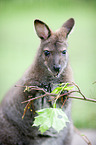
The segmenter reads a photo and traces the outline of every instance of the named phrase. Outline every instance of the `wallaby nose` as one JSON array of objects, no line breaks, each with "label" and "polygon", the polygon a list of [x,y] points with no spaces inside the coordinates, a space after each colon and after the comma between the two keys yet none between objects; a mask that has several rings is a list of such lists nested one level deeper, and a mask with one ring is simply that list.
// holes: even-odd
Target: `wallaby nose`
[{"label": "wallaby nose", "polygon": [[55,64],[53,67],[53,69],[57,72],[59,72],[61,68],[61,65],[56,66]]}]

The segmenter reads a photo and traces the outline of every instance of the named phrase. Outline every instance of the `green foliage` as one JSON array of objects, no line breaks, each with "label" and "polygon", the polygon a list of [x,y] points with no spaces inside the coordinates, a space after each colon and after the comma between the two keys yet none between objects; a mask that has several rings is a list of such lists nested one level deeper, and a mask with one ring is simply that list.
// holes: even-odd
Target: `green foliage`
[{"label": "green foliage", "polygon": [[46,108],[44,109],[43,109],[36,111],[39,116],[36,116],[35,119],[33,126],[40,126],[39,130],[40,130],[41,133],[43,133],[51,127],[52,127],[58,132],[64,128],[65,126],[66,128],[66,122],[69,122],[68,118],[64,112],[63,113],[62,109],[58,108]]},{"label": "green foliage", "polygon": [[55,88],[51,93],[55,94],[59,94],[64,91],[68,91],[73,89],[73,86],[68,86],[69,83],[64,84],[66,83],[62,83],[58,85],[59,86]]},{"label": "green foliage", "polygon": [[68,87],[69,83],[62,83],[58,85],[59,86],[55,88],[51,93],[57,94],[57,96],[54,103],[53,104],[53,108],[46,108],[36,111],[36,113],[40,116],[36,116],[35,119],[33,126],[40,126],[39,131],[40,129],[41,133],[43,133],[51,127],[52,127],[58,132],[64,128],[65,126],[66,128],[66,122],[69,122],[68,118],[62,109],[58,108],[56,108],[56,101],[57,101],[59,96],[61,92],[66,90],[69,91],[67,90],[72,90],[73,88],[73,86],[69,86]]}]

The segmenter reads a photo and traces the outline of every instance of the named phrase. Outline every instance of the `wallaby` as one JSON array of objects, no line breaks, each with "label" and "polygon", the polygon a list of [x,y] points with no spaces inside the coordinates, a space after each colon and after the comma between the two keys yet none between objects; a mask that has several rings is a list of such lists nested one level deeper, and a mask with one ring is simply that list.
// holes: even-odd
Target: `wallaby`
[{"label": "wallaby", "polygon": [[[71,122],[67,124],[67,128],[65,128],[59,133],[58,133],[53,129],[52,128],[47,131],[43,134],[42,134],[38,131],[38,127],[32,127],[33,122],[36,115],[37,114],[28,110],[23,120],[22,117],[25,105],[20,103],[28,99],[29,94],[30,95],[34,97],[38,96],[40,92],[36,91],[33,91],[25,93],[23,87],[15,87],[13,86],[6,95],[1,103],[0,108],[0,145],[71,145],[72,139],[72,135],[71,110],[71,102],[70,98],[68,99],[63,107],[63,109],[68,117],[70,121]],[[27,86],[37,86],[41,87],[47,91],[51,92],[56,86],[54,85],[62,83],[71,82],[73,81],[72,71],[69,62],[68,54],[67,49],[68,46],[67,41],[68,36],[72,29],[74,25],[74,20],[75,19],[71,18],[70,19],[66,21],[60,29],[55,32],[54,32],[43,22],[37,19],[34,22],[36,32],[38,36],[41,40],[41,43],[39,48],[34,62],[28,69],[24,74],[22,78],[16,83],[16,85]],[[52,107],[52,102],[49,102],[48,98],[44,98],[44,100],[40,99],[34,101],[34,110],[38,110],[44,107]],[[57,106],[61,107],[61,100],[57,100]]]}]

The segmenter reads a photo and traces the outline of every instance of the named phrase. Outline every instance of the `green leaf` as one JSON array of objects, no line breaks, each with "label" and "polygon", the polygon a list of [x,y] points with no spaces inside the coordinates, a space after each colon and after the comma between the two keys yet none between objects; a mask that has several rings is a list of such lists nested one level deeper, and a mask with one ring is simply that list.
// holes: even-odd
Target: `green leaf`
[{"label": "green leaf", "polygon": [[54,89],[51,93],[56,94],[58,94],[62,89],[62,87],[58,87]]},{"label": "green leaf", "polygon": [[58,108],[44,108],[46,109],[42,109],[38,111],[36,111],[38,115],[38,116],[35,117],[35,120],[33,126],[39,126],[39,131],[40,129],[41,133],[43,133],[51,127],[52,127],[58,132],[64,128],[65,126],[66,128],[66,122],[69,122],[68,118],[64,112],[63,113],[62,109]]},{"label": "green leaf", "polygon": [[58,94],[65,90],[70,91],[68,90],[72,90],[74,86],[68,86],[68,83],[64,84],[66,83],[62,83],[58,85],[60,86],[56,88],[50,93],[57,94]]},{"label": "green leaf", "polygon": [[69,83],[65,84],[67,83],[62,83],[58,84],[60,86],[64,86],[68,84]]},{"label": "green leaf", "polygon": [[68,91],[73,89],[75,87],[73,86],[68,86],[67,88],[67,86],[63,89]]},{"label": "green leaf", "polygon": [[54,102],[53,104],[53,108],[56,108],[56,103]]}]

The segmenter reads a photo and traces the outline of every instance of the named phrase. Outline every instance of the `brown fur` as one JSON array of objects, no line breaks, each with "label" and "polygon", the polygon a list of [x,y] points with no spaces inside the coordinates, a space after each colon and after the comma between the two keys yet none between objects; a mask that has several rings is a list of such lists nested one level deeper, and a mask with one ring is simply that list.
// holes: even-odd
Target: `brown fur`
[{"label": "brown fur", "polygon": [[[58,84],[64,82],[69,82],[73,81],[72,72],[69,62],[68,53],[67,51],[66,54],[62,54],[63,50],[67,50],[67,38],[74,24],[74,19],[72,19],[72,18],[67,21],[64,24],[58,31],[54,32],[43,22],[39,20],[35,20],[35,23],[34,21],[36,31],[41,40],[41,43],[39,48],[34,62],[24,74],[22,78],[15,84],[18,85],[35,85],[41,87],[50,92],[54,89],[54,84]],[[35,114],[29,110],[27,112],[23,120],[22,119],[22,115],[24,110],[25,104],[21,104],[21,102],[27,100],[29,95],[31,95],[34,97],[40,95],[40,92],[34,91],[30,93],[23,93],[24,89],[19,87],[12,87],[6,95],[3,100],[0,106],[0,145],[70,145],[71,143],[72,137],[71,139],[72,133],[72,124],[70,123],[67,124],[67,128],[65,128],[59,133],[58,133],[53,129],[52,128],[44,133],[44,135],[41,135],[37,127],[31,127],[35,116],[37,115]],[[34,109],[37,110],[44,107],[51,107],[53,103],[49,103],[47,98],[43,99],[45,100],[39,99],[35,101],[34,102]],[[71,103],[70,99],[68,99],[65,104],[63,108],[63,109],[69,118],[70,122],[71,120]],[[60,107],[61,105],[60,99],[57,103],[57,106]],[[45,54],[46,51],[50,53],[49,55]]]}]

